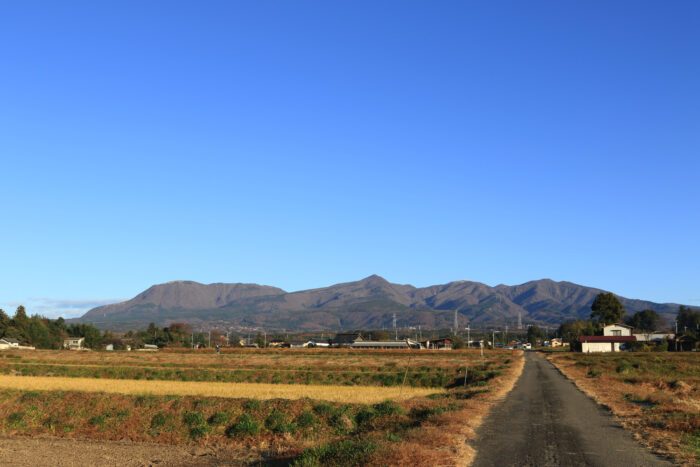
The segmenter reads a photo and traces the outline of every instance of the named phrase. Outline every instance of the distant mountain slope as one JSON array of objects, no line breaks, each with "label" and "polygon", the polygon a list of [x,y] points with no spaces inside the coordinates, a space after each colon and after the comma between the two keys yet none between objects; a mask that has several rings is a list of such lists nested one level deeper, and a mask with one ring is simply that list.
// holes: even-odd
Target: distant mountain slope
[{"label": "distant mountain slope", "polygon": [[[119,330],[139,328],[153,322],[160,326],[176,321],[186,321],[197,327],[264,327],[271,330],[322,330],[390,327],[395,312],[399,326],[422,326],[426,328],[451,327],[456,309],[461,326],[515,326],[520,315],[523,323],[554,326],[566,320],[589,317],[591,304],[600,289],[544,279],[513,286],[500,285],[493,287],[477,282],[459,281],[421,288],[391,283],[381,277],[374,275],[358,281],[343,283],[321,288],[288,293],[278,288],[253,284],[201,284],[190,281],[177,281],[153,286],[129,301],[95,308],[73,321],[92,322],[98,327]],[[678,304],[662,304],[619,297],[630,313],[651,307],[670,322],[678,311]]]}]

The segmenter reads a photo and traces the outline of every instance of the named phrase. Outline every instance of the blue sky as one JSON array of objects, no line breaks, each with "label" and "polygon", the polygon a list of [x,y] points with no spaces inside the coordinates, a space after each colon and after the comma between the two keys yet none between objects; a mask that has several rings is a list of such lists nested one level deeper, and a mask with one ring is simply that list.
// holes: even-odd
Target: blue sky
[{"label": "blue sky", "polygon": [[20,302],[39,314],[73,316],[100,302],[131,297],[155,283],[183,279],[205,282],[257,282],[296,291],[379,274],[391,281],[423,286],[460,279],[511,285],[545,277],[603,288],[628,297],[700,305],[700,2],[446,2],[227,2],[27,2],[0,5],[0,174],[0,306],[11,313]]}]

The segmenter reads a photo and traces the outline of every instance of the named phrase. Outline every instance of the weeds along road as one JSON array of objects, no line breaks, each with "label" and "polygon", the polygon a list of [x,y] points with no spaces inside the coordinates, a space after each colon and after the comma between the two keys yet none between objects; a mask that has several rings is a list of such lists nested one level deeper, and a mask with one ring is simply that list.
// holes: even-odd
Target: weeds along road
[{"label": "weeds along road", "polygon": [[534,352],[525,352],[526,360],[522,375],[503,403],[496,407],[477,431],[477,439],[474,445],[477,452],[473,466],[667,466],[673,465],[652,454],[634,440],[611,415],[580,391],[547,360]]}]

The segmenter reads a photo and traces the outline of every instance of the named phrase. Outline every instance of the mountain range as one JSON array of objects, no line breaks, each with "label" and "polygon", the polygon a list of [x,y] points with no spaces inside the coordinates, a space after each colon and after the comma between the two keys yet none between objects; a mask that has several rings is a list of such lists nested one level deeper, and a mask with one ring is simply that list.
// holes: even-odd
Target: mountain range
[{"label": "mountain range", "polygon": [[[456,310],[460,327],[516,326],[519,320],[525,325],[555,326],[566,320],[590,317],[592,302],[601,289],[544,279],[513,286],[500,285],[493,287],[478,282],[460,281],[420,288],[391,283],[375,274],[359,281],[342,283],[322,288],[290,292],[275,287],[240,283],[229,284],[225,283],[203,284],[191,281],[175,281],[152,286],[129,301],[93,308],[81,317],[68,321],[92,323],[99,328],[117,331],[143,328],[151,322],[163,327],[173,322],[187,322],[195,328],[264,328],[268,330],[313,331],[391,328],[395,313],[398,327],[448,328],[453,325]],[[629,313],[654,308],[669,324],[674,318],[680,305],[671,303],[659,303],[618,297]]]}]

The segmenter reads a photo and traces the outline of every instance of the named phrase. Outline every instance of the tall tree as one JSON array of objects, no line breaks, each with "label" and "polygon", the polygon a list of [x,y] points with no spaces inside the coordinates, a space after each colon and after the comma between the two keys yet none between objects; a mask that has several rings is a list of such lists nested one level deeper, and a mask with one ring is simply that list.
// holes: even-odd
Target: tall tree
[{"label": "tall tree", "polygon": [[678,330],[680,334],[681,332],[696,335],[700,334],[700,311],[693,310],[689,307],[681,305],[677,316]]},{"label": "tall tree", "polygon": [[621,321],[625,308],[613,293],[599,293],[596,297],[591,306],[591,319],[596,319],[599,326],[603,326]]},{"label": "tall tree", "polygon": [[660,317],[655,310],[647,309],[634,314],[626,320],[629,325],[646,332],[650,332],[654,331],[658,328],[660,321]]}]

